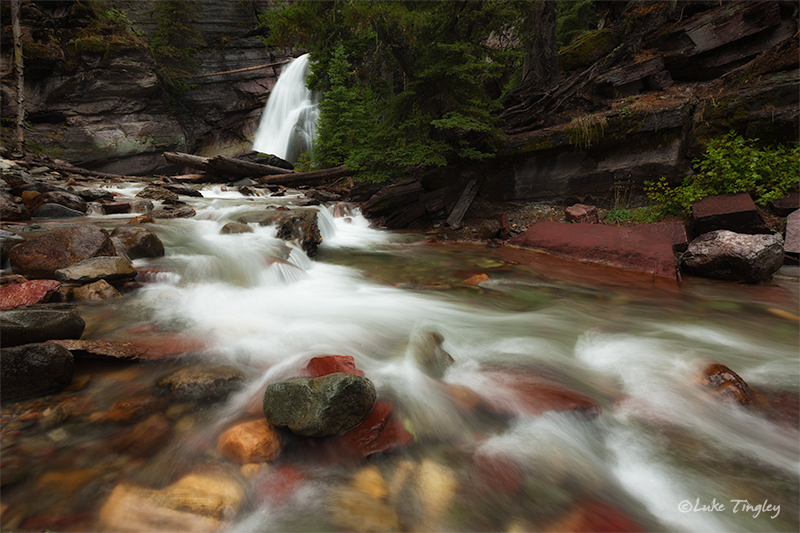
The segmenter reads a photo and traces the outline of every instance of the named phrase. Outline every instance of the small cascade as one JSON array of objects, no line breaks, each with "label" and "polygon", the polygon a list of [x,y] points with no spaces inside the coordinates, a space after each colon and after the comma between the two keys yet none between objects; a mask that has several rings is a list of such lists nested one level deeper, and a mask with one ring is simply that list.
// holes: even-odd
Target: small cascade
[{"label": "small cascade", "polygon": [[301,154],[312,147],[316,129],[316,122],[320,113],[317,96],[306,87],[305,79],[309,72],[308,53],[292,61],[281,74],[267,101],[253,145],[254,150],[273,155],[294,163]]}]

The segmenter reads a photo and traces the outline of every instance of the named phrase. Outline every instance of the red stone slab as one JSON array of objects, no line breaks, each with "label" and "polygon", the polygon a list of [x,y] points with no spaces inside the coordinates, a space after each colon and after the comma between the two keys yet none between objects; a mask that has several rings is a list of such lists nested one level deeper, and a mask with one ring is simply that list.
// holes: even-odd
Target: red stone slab
[{"label": "red stone slab", "polygon": [[699,235],[721,229],[732,231],[737,233],[754,234],[767,234],[771,233],[749,194],[745,193],[737,193],[709,197],[692,204],[692,210],[695,232]]},{"label": "red stone slab", "polygon": [[576,261],[602,264],[627,271],[647,273],[655,277],[677,280],[677,270],[671,234],[663,234],[651,225],[634,227],[624,227],[579,223],[568,224],[556,222],[542,222],[532,226],[525,232],[508,241],[509,245],[545,251],[553,255]]},{"label": "red stone slab", "polygon": [[12,309],[12,308],[48,302],[53,295],[59,290],[61,283],[54,280],[46,280],[42,279],[29,281],[17,284],[7,285],[0,287],[0,309]]}]

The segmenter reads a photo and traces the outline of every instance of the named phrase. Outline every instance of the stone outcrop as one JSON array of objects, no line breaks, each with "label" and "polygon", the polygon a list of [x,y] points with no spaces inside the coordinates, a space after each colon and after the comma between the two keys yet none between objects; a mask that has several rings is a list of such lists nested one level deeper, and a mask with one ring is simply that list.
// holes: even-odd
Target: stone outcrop
[{"label": "stone outcrop", "polygon": [[718,230],[701,235],[690,243],[688,248],[681,258],[682,270],[687,273],[703,277],[750,283],[758,283],[769,279],[783,264],[784,253],[783,240],[779,235],[757,235],[741,234],[725,230]]},{"label": "stone outcrop", "polygon": [[68,267],[88,258],[102,256],[116,256],[116,251],[107,230],[94,226],[85,225],[56,230],[18,245],[13,248],[10,253],[10,263],[13,270],[30,278],[46,278],[53,279],[57,270]]},{"label": "stone outcrop", "polygon": [[583,223],[567,224],[555,222],[542,222],[532,226],[525,232],[509,240],[508,244],[525,248],[539,249],[560,257],[583,262],[598,263],[630,271],[647,273],[654,276],[673,280],[677,279],[676,261],[673,251],[673,239],[650,226],[630,227],[632,228]]},{"label": "stone outcrop", "polygon": [[268,422],[278,427],[286,427],[296,434],[308,437],[318,437],[338,435],[361,423],[373,407],[376,400],[376,391],[372,382],[365,378],[351,374],[335,373],[317,378],[292,380],[270,384],[264,393],[263,408]]},{"label": "stone outcrop", "polygon": [[[0,366],[0,398],[5,401],[40,395],[60,390],[71,382],[75,363],[72,354],[63,347],[49,343],[35,343],[12,347],[4,347],[0,352],[2,360]],[[4,334],[4,346],[8,346]]]}]

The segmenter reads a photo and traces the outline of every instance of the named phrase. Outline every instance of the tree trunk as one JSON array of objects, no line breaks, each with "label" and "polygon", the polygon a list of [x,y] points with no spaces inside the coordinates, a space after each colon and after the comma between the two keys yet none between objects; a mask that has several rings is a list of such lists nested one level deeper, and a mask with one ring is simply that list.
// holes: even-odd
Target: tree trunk
[{"label": "tree trunk", "polygon": [[330,179],[335,179],[352,175],[352,171],[348,170],[345,165],[328,169],[304,172],[296,172],[289,175],[271,176],[264,176],[255,180],[262,184],[275,184],[289,186],[315,183]]},{"label": "tree trunk", "polygon": [[545,0],[538,3],[536,7],[533,45],[530,51],[530,70],[529,75],[534,86],[542,90],[546,90],[559,82],[560,76],[557,53],[556,30],[556,2],[552,0]]},{"label": "tree trunk", "polygon": [[20,19],[20,0],[11,0],[11,6],[12,26],[14,50],[14,63],[17,76],[17,103],[16,126],[16,135],[17,151],[24,154],[24,89],[23,62]]},{"label": "tree trunk", "polygon": [[275,174],[288,174],[293,173],[293,171],[277,167],[255,163],[224,156],[217,156],[214,158],[207,158],[190,154],[174,152],[164,152],[163,156],[167,162],[174,164],[210,172],[223,173],[227,173],[242,177],[259,176]]}]

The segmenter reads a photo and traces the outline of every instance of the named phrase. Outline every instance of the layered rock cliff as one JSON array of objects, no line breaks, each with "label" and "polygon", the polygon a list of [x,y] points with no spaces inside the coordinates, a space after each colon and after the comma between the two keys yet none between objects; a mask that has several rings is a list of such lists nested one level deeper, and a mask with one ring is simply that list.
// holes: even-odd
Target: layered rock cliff
[{"label": "layered rock cliff", "polygon": [[[109,0],[102,2],[46,1],[22,1],[21,16],[25,64],[25,106],[28,125],[26,136],[33,148],[44,150],[71,163],[106,172],[140,174],[166,171],[162,151],[184,151],[210,154],[242,150],[248,148],[265,102],[284,61],[291,58],[290,53],[270,51],[264,46],[257,16],[266,9],[266,1],[218,2],[207,0],[193,3],[198,17],[190,23],[205,43],[193,53],[198,69],[182,81],[178,91],[157,74],[157,65],[149,44],[158,24],[153,11],[156,1]],[[0,61],[2,80],[2,113],[4,120],[16,114],[16,93],[8,2],[3,3],[2,57]],[[274,66],[251,69],[265,64]]]}]

